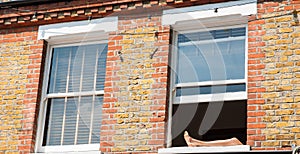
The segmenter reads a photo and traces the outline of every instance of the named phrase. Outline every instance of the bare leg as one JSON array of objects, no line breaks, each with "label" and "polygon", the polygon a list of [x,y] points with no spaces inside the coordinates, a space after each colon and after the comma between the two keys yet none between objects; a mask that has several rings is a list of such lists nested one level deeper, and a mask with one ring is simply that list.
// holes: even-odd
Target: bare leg
[{"label": "bare leg", "polygon": [[184,133],[184,138],[186,142],[189,147],[193,147],[210,146],[228,146],[239,145],[243,145],[238,139],[234,137],[234,138],[224,140],[208,141],[201,141],[193,138],[189,136],[188,132],[186,130]]}]

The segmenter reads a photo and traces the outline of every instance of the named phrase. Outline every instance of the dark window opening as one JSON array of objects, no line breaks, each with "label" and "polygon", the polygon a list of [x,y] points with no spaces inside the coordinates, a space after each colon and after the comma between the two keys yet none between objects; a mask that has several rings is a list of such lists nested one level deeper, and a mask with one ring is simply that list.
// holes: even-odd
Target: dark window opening
[{"label": "dark window opening", "polygon": [[172,146],[174,147],[183,146],[187,146],[183,136],[186,129],[190,136],[196,139],[207,141],[226,139],[234,137],[238,138],[243,144],[246,144],[246,117],[247,110],[246,106],[247,106],[246,100],[242,100],[240,101],[231,101],[223,102],[223,106],[220,113],[211,113],[214,114],[219,114],[217,119],[210,129],[206,130],[200,130],[200,126],[204,118],[206,111],[208,107],[208,103],[181,104],[173,105],[172,130]]}]

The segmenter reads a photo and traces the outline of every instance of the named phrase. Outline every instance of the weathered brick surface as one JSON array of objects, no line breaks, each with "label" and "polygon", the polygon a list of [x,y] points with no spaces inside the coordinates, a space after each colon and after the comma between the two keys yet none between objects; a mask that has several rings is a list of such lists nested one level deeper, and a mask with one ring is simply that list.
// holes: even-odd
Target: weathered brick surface
[{"label": "weathered brick surface", "polygon": [[37,28],[31,27],[27,28],[10,30],[4,30],[0,31],[0,74],[1,78],[0,85],[0,153],[28,153],[33,151],[35,140],[35,135],[36,129],[35,122],[37,114],[36,110],[37,108],[38,88],[42,55],[43,47],[43,42],[36,40],[37,32]]},{"label": "weathered brick surface", "polygon": [[289,148],[293,143],[297,144],[297,140],[299,140],[297,125],[299,118],[298,106],[299,100],[299,67],[298,69],[299,53],[299,24],[297,14],[293,15],[293,11],[300,7],[299,3],[295,1],[283,1],[281,2],[262,2],[258,3],[258,13],[254,21],[249,22],[249,45],[248,64],[249,74],[248,79],[249,83],[248,88],[248,143],[253,149],[260,150],[269,150],[274,149],[279,150]]},{"label": "weathered brick surface", "polygon": [[164,147],[165,139],[166,110],[167,106],[166,102],[167,96],[167,73],[168,61],[169,31],[168,27],[161,26],[161,17],[153,17],[149,18],[125,19],[119,20],[119,29],[116,33],[111,33],[109,40],[107,63],[106,82],[103,113],[103,121],[101,131],[101,152],[123,152],[127,151],[138,152],[154,152],[159,148]]},{"label": "weathered brick surface", "polygon": [[[107,1],[103,2],[91,1],[87,6],[85,1],[74,1],[62,2],[33,6],[25,6],[18,9],[28,10],[24,13],[14,9],[0,9],[0,74],[1,78],[0,85],[0,153],[26,153],[33,152],[35,139],[37,109],[39,101],[39,84],[41,72],[43,41],[37,41],[37,26],[42,24],[57,23],[79,20],[86,20],[88,16],[96,18],[112,15],[119,15],[119,30],[109,34],[107,65],[103,111],[103,120],[101,130],[101,140],[100,144],[102,152],[156,152],[158,148],[165,146],[167,107],[167,76],[170,28],[162,25],[159,12],[149,19],[147,14],[135,14],[131,17],[124,17],[125,10],[134,10],[138,8],[158,8],[163,6],[178,7],[225,1],[223,0],[204,1],[198,0],[183,1],[179,0],[162,0],[138,1],[125,0],[123,1]],[[258,1],[258,14],[249,17],[248,31],[248,105],[247,144],[251,145],[253,150],[281,150],[294,143],[300,146],[300,104],[300,61],[300,39],[299,16],[293,15],[293,11],[300,9],[300,1],[288,0],[281,1]],[[37,19],[31,18],[35,11],[39,11]],[[47,15],[42,8],[48,8]],[[10,30],[13,26],[14,30]]]}]

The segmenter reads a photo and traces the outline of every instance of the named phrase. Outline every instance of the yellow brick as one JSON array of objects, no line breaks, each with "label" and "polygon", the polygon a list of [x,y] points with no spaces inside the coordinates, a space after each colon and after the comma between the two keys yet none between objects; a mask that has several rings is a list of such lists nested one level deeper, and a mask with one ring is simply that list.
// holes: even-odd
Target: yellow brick
[{"label": "yellow brick", "polygon": [[280,117],[276,116],[278,117],[274,116],[266,116],[264,117],[263,118],[263,122],[276,122],[280,121]]},{"label": "yellow brick", "polygon": [[122,40],[122,42],[120,43],[125,44],[133,44],[134,42],[134,40]]},{"label": "yellow brick", "polygon": [[16,99],[16,96],[14,95],[7,95],[2,97],[4,98],[2,99],[7,100],[11,100]]},{"label": "yellow brick", "polygon": [[276,21],[277,22],[281,22],[292,21],[293,18],[290,16],[282,16],[284,17],[280,17],[275,19]]},{"label": "yellow brick", "polygon": [[283,55],[287,56],[291,56],[293,53],[293,51],[286,51],[282,53],[284,54]]},{"label": "yellow brick", "polygon": [[276,124],[275,122],[276,127],[282,128],[283,127],[289,127],[294,126],[294,123],[292,122],[277,122]]},{"label": "yellow brick", "polygon": [[143,32],[143,28],[137,28],[135,31],[135,33],[142,33]]},{"label": "yellow brick", "polygon": [[295,61],[299,61],[300,59],[300,55],[296,55],[290,58],[292,59],[290,60]]},{"label": "yellow brick", "polygon": [[288,61],[288,57],[286,56],[281,56],[279,60],[280,62],[284,62]]},{"label": "yellow brick", "polygon": [[275,134],[279,134],[280,131],[277,129],[265,129],[261,131],[263,132],[261,133],[269,135]]},{"label": "yellow brick", "polygon": [[266,93],[262,95],[264,99],[265,98],[275,98],[279,97],[279,94],[277,93]]},{"label": "yellow brick", "polygon": [[128,118],[129,116],[129,114],[127,113],[123,113],[125,114],[115,114],[114,117],[117,118]]},{"label": "yellow brick", "polygon": [[142,40],[145,42],[151,42],[155,41],[155,37],[146,37]]},{"label": "yellow brick", "polygon": [[300,133],[300,128],[298,127],[295,128],[295,127],[291,129],[291,132],[294,133]]},{"label": "yellow brick", "polygon": [[112,150],[112,152],[121,152],[126,151],[126,148],[118,147],[114,147],[110,150]]},{"label": "yellow brick", "polygon": [[128,138],[126,136],[120,135],[115,135],[114,137],[113,135],[113,140],[122,141],[126,140]]},{"label": "yellow brick", "polygon": [[129,107],[131,108],[127,108],[126,111],[127,112],[136,112],[140,111],[140,108],[138,107]]},{"label": "yellow brick", "polygon": [[269,140],[275,140],[276,135],[266,135],[266,139]]},{"label": "yellow brick", "polygon": [[150,151],[151,149],[151,147],[145,146],[138,146],[140,147],[136,147],[135,150],[136,151]]},{"label": "yellow brick", "polygon": [[295,49],[299,49],[300,48],[300,44],[291,44],[290,47],[290,49],[294,50]]},{"label": "yellow brick", "polygon": [[300,33],[293,33],[292,35],[291,33],[291,38],[296,38],[300,37]]},{"label": "yellow brick", "polygon": [[279,28],[278,32],[279,30],[279,33],[289,33],[293,31],[293,28],[288,28],[290,27],[286,28]]},{"label": "yellow brick", "polygon": [[124,144],[124,146],[135,146],[139,144],[139,141],[125,141]]},{"label": "yellow brick", "polygon": [[132,130],[125,130],[125,133],[128,134],[136,134],[140,131],[138,129],[134,129]]},{"label": "yellow brick", "polygon": [[265,20],[267,23],[271,23],[275,22],[275,19],[274,18],[270,18]]},{"label": "yellow brick", "polygon": [[279,140],[289,140],[294,139],[294,136],[296,135],[292,134],[283,134],[281,135],[276,135],[276,139]]},{"label": "yellow brick", "polygon": [[272,40],[276,40],[280,37],[277,35],[271,35],[267,36],[263,36],[262,39],[265,41]]},{"label": "yellow brick", "polygon": [[278,141],[264,141],[263,143],[262,141],[262,146],[265,147],[273,147],[281,145],[280,144],[280,142]]},{"label": "yellow brick", "polygon": [[300,79],[293,79],[291,82],[291,84],[299,84],[300,83]]},{"label": "yellow brick", "polygon": [[300,102],[300,97],[296,96],[295,98],[294,96],[294,101],[296,102]]},{"label": "yellow brick", "polygon": [[138,139],[140,140],[145,139],[150,139],[151,137],[151,135],[147,134],[140,134],[142,135],[138,135]]},{"label": "yellow brick", "polygon": [[119,119],[118,118],[117,123],[120,124],[124,123],[124,120],[123,119]]},{"label": "yellow brick", "polygon": [[265,74],[275,74],[279,73],[279,69],[272,69],[274,70],[269,70],[265,71]]},{"label": "yellow brick", "polygon": [[273,23],[269,23],[271,24],[266,24],[262,26],[265,27],[267,29],[272,29],[277,28],[277,25]]},{"label": "yellow brick", "polygon": [[281,68],[280,71],[282,73],[286,73],[290,72],[290,69],[286,67],[285,68]]},{"label": "yellow brick", "polygon": [[279,104],[266,104],[262,106],[262,109],[265,110],[274,110],[279,109],[280,105],[279,107]]},{"label": "yellow brick", "polygon": [[140,122],[140,119],[138,118],[131,118],[126,121],[129,123],[136,123]]},{"label": "yellow brick", "polygon": [[275,56],[275,52],[271,52],[273,51],[269,52],[266,52],[266,57],[274,57]]},{"label": "yellow brick", "polygon": [[283,79],[289,79],[293,78],[293,75],[291,74],[280,74],[280,77],[278,78]]},{"label": "yellow brick", "polygon": [[289,91],[293,89],[293,86],[289,85],[291,86],[279,86],[276,88],[280,91]]},{"label": "yellow brick", "polygon": [[277,112],[276,110],[276,115],[290,115],[294,114],[294,110],[278,110]]},{"label": "yellow brick", "polygon": [[263,82],[263,85],[266,86],[270,86],[279,85],[279,80],[276,80],[272,81],[267,81]]}]

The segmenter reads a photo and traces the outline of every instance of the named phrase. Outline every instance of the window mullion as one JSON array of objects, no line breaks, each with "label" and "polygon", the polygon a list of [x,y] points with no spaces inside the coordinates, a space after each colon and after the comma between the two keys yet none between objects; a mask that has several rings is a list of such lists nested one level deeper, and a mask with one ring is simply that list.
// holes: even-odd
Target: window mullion
[{"label": "window mullion", "polygon": [[[78,106],[77,113],[76,128],[75,132],[75,136],[74,145],[78,144],[77,143],[78,133],[79,122],[80,118],[80,109],[81,97],[80,95],[78,99],[78,103],[77,108]],[[84,67],[85,57],[85,50],[83,50],[82,65],[81,72],[80,83],[79,92],[83,91],[82,90],[83,74]]]}]

